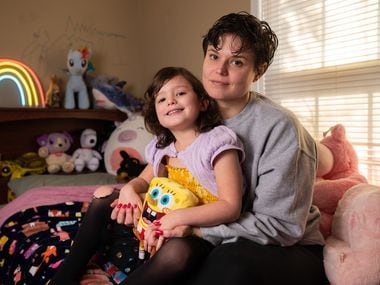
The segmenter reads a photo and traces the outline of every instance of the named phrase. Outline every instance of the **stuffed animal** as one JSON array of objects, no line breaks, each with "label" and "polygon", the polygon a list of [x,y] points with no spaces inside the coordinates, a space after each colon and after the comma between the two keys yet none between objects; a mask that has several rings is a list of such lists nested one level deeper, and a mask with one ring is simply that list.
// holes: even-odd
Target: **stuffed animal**
[{"label": "stuffed animal", "polygon": [[50,82],[48,88],[48,89],[46,92],[46,105],[47,107],[58,108],[61,106],[61,97],[59,84],[59,80],[57,76],[55,75],[54,75],[50,77]]},{"label": "stuffed animal", "polygon": [[79,109],[88,109],[90,106],[90,100],[88,94],[87,87],[83,78],[84,75],[88,67],[88,63],[91,52],[88,48],[84,48],[80,50],[76,50],[70,49],[67,56],[67,66],[70,76],[66,86],[65,98],[64,103],[64,108],[69,109],[73,109],[76,107],[75,96],[76,94],[77,96],[78,105]]},{"label": "stuffed animal", "polygon": [[117,179],[118,183],[125,183],[138,176],[142,171],[145,168],[146,164],[141,164],[139,160],[133,157],[129,156],[127,152],[123,150],[119,152],[123,160],[120,163],[120,167],[117,171]]},{"label": "stuffed animal", "polygon": [[130,157],[136,158],[142,164],[146,163],[145,156],[145,147],[154,136],[145,129],[144,120],[143,116],[136,114],[132,114],[123,123],[119,124],[115,130],[112,133],[103,147],[104,151],[104,162],[106,169],[109,174],[117,175],[117,171],[120,167],[122,159],[120,152],[122,151],[126,151]]},{"label": "stuffed animal", "polygon": [[[17,158],[13,160],[0,160],[0,176],[9,177],[9,180],[17,179],[27,175],[38,174],[43,174],[46,170],[46,164],[45,159],[41,158],[37,153],[33,152],[28,152]],[[16,195],[13,190],[9,188],[7,195],[7,201],[9,202],[16,198]]]},{"label": "stuffed animal", "polygon": [[100,161],[102,158],[101,154],[97,151],[93,149],[97,143],[97,134],[95,130],[91,129],[85,129],[82,133],[80,139],[81,148],[76,149],[72,155],[72,160],[75,166],[75,170],[78,172],[82,172],[85,167],[92,171],[96,171],[98,169]]},{"label": "stuffed animal", "polygon": [[321,177],[317,177],[314,187],[313,203],[318,207],[321,213],[320,230],[325,238],[330,235],[332,219],[337,206],[338,202],[349,188],[360,183],[366,183],[367,179],[358,172],[358,159],[355,151],[351,143],[347,140],[344,126],[340,124],[330,128],[331,135],[325,137],[319,142],[329,149],[332,155],[333,161],[331,170],[326,174]]},{"label": "stuffed animal", "polygon": [[346,191],[339,203],[334,215],[332,231],[331,235],[327,238],[324,250],[324,263],[326,274],[332,285],[376,285],[380,284],[380,187],[367,184],[359,184]]},{"label": "stuffed animal", "polygon": [[45,158],[47,165],[47,171],[50,173],[57,173],[60,171],[67,173],[71,173],[74,168],[74,164],[71,160],[71,156],[65,153],[65,152],[69,150],[73,141],[72,136],[66,132],[58,133],[51,133],[42,135],[36,139],[40,147],[38,150],[38,154],[40,157]]},{"label": "stuffed animal", "polygon": [[145,230],[148,226],[148,221],[153,222],[160,219],[163,216],[171,211],[182,208],[192,207],[198,205],[199,200],[195,194],[180,184],[166,177],[156,177],[151,180],[143,205],[143,209],[136,228],[135,229],[135,233],[140,241],[139,252],[139,259],[145,259],[145,253],[143,245],[144,235]]},{"label": "stuffed animal", "polygon": [[123,91],[123,88],[127,81],[120,81],[114,84],[110,83],[97,83],[92,89],[92,93],[94,97],[94,102],[95,107],[107,109],[114,109],[116,108],[123,112],[138,112],[142,110],[143,106],[143,102],[139,99],[130,94]]}]

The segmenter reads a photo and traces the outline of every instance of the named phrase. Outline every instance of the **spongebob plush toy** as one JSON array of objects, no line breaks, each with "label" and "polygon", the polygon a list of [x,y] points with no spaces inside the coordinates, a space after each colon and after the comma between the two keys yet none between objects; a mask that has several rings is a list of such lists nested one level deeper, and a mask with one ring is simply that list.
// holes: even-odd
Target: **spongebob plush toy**
[{"label": "spongebob plush toy", "polygon": [[171,211],[182,208],[189,208],[198,205],[199,200],[194,193],[180,184],[166,177],[156,177],[152,179],[143,204],[143,210],[136,229],[135,230],[136,235],[140,241],[139,252],[139,259],[144,259],[145,255],[143,244],[145,230],[148,226],[146,220],[152,222],[159,219],[163,216]]}]

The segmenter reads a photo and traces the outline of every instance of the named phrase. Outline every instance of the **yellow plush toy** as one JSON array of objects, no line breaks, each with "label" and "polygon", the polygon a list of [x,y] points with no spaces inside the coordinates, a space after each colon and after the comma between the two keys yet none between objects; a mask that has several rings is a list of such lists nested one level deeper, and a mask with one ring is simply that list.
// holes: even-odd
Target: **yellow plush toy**
[{"label": "yellow plush toy", "polygon": [[152,179],[143,204],[143,210],[137,227],[135,231],[136,236],[140,239],[139,256],[140,259],[144,259],[145,253],[143,245],[144,235],[145,230],[148,226],[148,221],[152,222],[159,219],[169,212],[178,209],[192,207],[198,205],[199,200],[195,194],[180,184],[166,177],[157,177]]},{"label": "yellow plush toy", "polygon": [[[13,160],[0,160],[0,176],[9,177],[9,180],[17,179],[27,175],[36,174],[41,174],[45,172],[47,167],[46,163],[44,159],[39,157],[37,153],[33,152],[28,152],[17,158]],[[16,194],[10,189],[8,189],[7,200],[9,202],[16,198]]]}]

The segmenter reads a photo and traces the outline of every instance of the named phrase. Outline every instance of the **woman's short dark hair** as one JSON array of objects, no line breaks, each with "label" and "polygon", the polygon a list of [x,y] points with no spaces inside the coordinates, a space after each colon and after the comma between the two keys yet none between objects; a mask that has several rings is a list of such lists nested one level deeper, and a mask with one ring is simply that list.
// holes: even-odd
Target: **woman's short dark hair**
[{"label": "woman's short dark hair", "polygon": [[165,83],[177,76],[181,76],[188,81],[200,100],[205,100],[208,102],[208,106],[206,110],[200,112],[199,116],[196,122],[197,126],[197,131],[201,133],[206,132],[218,125],[222,124],[222,118],[215,100],[210,97],[205,90],[201,81],[185,68],[177,67],[166,67],[159,70],[154,77],[152,82],[148,87],[144,95],[145,104],[144,111],[145,125],[148,131],[157,136],[158,139],[157,148],[163,148],[176,140],[171,131],[160,124],[158,119],[155,107],[155,102],[156,96]]},{"label": "woman's short dark hair", "polygon": [[260,75],[264,74],[266,70],[272,62],[276,50],[278,45],[278,40],[276,34],[271,29],[268,23],[260,20],[254,16],[244,11],[237,13],[230,13],[218,19],[203,38],[202,46],[205,56],[207,51],[208,46],[211,45],[216,49],[218,49],[221,37],[226,34],[230,34],[240,39],[242,43],[241,47],[237,52],[237,54],[243,51],[251,51],[254,57],[255,71]]}]

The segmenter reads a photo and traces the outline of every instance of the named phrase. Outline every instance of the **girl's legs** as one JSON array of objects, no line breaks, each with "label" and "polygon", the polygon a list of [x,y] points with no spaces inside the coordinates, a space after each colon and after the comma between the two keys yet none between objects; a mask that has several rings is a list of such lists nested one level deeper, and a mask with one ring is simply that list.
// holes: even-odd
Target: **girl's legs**
[{"label": "girl's legs", "polygon": [[297,245],[288,247],[284,247],[267,245],[261,245],[245,239],[240,238],[237,242],[224,244],[217,247],[208,255],[200,269],[190,284],[203,285],[217,284],[222,285],[237,284],[235,285],[251,284],[270,285],[277,284],[288,285],[318,285],[327,284],[323,264],[323,247],[318,245],[310,246],[305,246]]},{"label": "girl's legs", "polygon": [[128,277],[121,285],[133,284],[134,285],[140,285],[144,284],[149,285],[153,284],[157,285],[164,284],[181,284],[183,280],[188,278],[192,272],[197,270],[198,267],[213,248],[211,244],[204,240],[196,237],[189,237],[185,238],[173,238],[168,240],[158,252],[133,272]]},{"label": "girl's legs", "polygon": [[70,285],[79,284],[79,279],[83,271],[91,258],[101,244],[103,239],[103,235],[109,222],[112,209],[109,205],[118,197],[118,193],[115,190],[113,193],[100,198],[94,198],[91,203],[79,228],[69,254],[66,258],[49,284],[50,285]]}]

